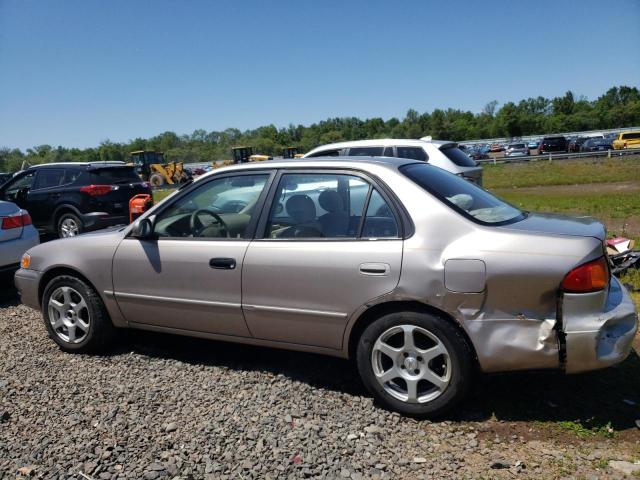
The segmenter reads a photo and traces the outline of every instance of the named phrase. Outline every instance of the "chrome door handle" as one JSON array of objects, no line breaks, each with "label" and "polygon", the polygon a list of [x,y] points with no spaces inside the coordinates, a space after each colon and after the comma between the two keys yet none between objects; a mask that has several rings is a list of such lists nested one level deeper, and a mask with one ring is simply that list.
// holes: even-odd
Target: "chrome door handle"
[{"label": "chrome door handle", "polygon": [[363,263],[359,265],[359,270],[360,274],[372,276],[386,276],[390,271],[390,265],[385,263]]}]

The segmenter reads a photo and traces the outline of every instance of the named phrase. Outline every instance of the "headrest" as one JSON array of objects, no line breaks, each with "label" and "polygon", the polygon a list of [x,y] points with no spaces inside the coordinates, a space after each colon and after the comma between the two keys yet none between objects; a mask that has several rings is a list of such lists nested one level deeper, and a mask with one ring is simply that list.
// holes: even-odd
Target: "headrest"
[{"label": "headrest", "polygon": [[294,195],[286,201],[286,209],[290,217],[294,219],[298,223],[305,223],[313,221],[316,219],[316,208],[312,199],[306,195]]},{"label": "headrest", "polygon": [[321,207],[328,212],[338,212],[344,210],[344,205],[342,197],[334,190],[325,190],[319,195],[318,200]]}]

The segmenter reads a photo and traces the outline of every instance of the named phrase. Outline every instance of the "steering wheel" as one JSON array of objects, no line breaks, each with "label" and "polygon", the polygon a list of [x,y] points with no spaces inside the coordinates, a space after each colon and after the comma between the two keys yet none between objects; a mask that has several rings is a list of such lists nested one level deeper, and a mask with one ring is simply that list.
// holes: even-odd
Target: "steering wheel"
[{"label": "steering wheel", "polygon": [[[220,226],[225,232],[227,238],[230,238],[229,228],[219,214],[211,210],[205,208],[201,208],[196,210],[191,214],[190,219],[189,225],[191,230],[194,237],[199,236],[199,235],[205,227],[200,220],[199,217],[200,214],[206,214],[212,217]],[[199,227],[195,224],[199,223]]]}]

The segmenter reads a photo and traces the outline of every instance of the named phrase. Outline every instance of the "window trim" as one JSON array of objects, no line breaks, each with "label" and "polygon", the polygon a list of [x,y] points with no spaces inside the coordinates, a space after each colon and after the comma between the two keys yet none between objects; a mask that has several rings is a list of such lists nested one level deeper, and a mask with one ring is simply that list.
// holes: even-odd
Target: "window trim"
[{"label": "window trim", "polygon": [[[211,175],[208,179],[192,183],[182,191],[178,190],[178,194],[172,200],[148,217],[153,219],[154,229],[157,217],[187,195],[198,189],[203,188],[211,182],[226,178],[262,175],[267,175],[267,179],[264,187],[256,203],[256,208],[255,212],[246,228],[244,236],[240,238],[214,237],[166,237],[154,236],[150,241],[176,240],[185,241],[211,241],[215,242],[228,241],[251,241],[254,237],[258,221],[262,214],[265,199],[272,186],[272,182],[276,175],[276,169],[258,170],[253,170],[231,171],[222,173],[218,175]],[[125,238],[130,238],[136,240],[140,240],[131,236],[131,227]]]},{"label": "window trim", "polygon": [[[349,168],[340,169],[334,167],[326,168],[291,167],[279,169],[271,184],[267,197],[262,208],[253,240],[263,242],[349,242],[372,241],[392,241],[405,240],[414,234],[413,224],[401,203],[388,187],[375,176],[363,171]],[[363,217],[366,216],[370,195],[373,189],[377,190],[389,206],[391,210],[398,228],[398,235],[394,237],[375,237],[361,238],[363,224],[361,220],[357,237],[307,238],[272,238],[267,235],[267,225],[271,211],[282,176],[287,174],[346,175],[359,177],[369,184],[369,189],[363,211]]]}]

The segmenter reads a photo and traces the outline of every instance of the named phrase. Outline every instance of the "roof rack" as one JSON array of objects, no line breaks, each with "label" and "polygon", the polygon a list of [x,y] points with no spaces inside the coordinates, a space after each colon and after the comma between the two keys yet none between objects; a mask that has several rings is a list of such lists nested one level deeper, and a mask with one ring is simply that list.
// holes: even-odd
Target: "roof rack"
[{"label": "roof rack", "polygon": [[99,161],[95,162],[58,162],[44,163],[31,166],[27,168],[38,168],[52,166],[103,166],[111,166],[111,165],[115,166],[126,165],[126,162],[120,161]]}]

